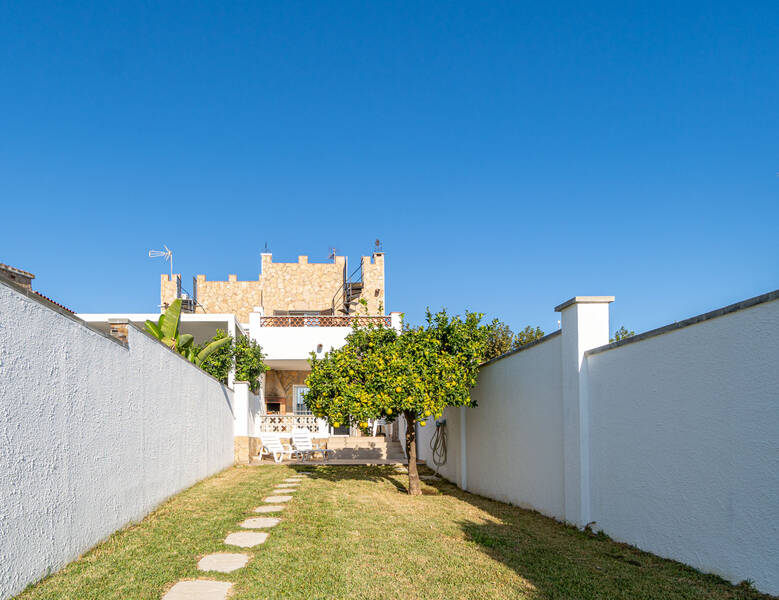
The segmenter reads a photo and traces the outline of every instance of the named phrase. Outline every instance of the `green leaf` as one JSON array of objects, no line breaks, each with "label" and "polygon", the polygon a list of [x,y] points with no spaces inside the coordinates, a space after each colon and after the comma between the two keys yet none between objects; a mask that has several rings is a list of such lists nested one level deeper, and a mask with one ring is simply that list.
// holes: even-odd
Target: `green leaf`
[{"label": "green leaf", "polygon": [[163,334],[166,338],[175,338],[178,336],[178,332],[181,310],[181,299],[176,299],[171,304],[164,314],[164,319],[162,319],[161,330]]},{"label": "green leaf", "polygon": [[149,320],[145,320],[145,324],[147,331],[157,339],[161,339],[163,336],[161,331],[158,325]]},{"label": "green leaf", "polygon": [[197,366],[201,366],[204,361],[214,352],[223,346],[231,342],[233,338],[228,337],[213,341],[210,343],[199,353],[194,361]]},{"label": "green leaf", "polygon": [[193,335],[189,334],[181,334],[178,339],[178,348],[182,350],[190,347],[194,339]]}]

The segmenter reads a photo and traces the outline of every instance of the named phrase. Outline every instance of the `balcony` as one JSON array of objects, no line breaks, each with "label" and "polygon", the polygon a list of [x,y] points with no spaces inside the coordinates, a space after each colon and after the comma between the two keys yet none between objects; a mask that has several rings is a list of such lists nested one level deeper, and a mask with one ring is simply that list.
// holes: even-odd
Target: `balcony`
[{"label": "balcony", "polygon": [[326,351],[343,346],[347,337],[355,325],[360,326],[380,325],[394,328],[399,332],[401,327],[401,313],[392,313],[388,316],[352,316],[306,315],[265,316],[258,312],[252,312],[249,316],[250,336],[260,344],[266,356],[265,362],[271,369],[309,371],[308,360],[312,351],[318,357],[323,357]]},{"label": "balcony", "polygon": [[259,317],[259,327],[346,327],[351,328],[355,325],[359,326],[382,325],[386,327],[392,327],[392,316],[324,316],[316,315],[314,316],[263,316]]}]

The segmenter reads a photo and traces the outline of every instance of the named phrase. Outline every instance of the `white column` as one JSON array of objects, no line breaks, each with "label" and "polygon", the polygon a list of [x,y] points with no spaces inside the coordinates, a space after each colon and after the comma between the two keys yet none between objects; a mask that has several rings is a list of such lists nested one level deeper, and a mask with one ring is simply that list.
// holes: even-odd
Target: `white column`
[{"label": "white column", "polygon": [[402,328],[402,313],[398,312],[390,312],[391,323],[391,327],[401,334]]},{"label": "white column", "polygon": [[249,436],[249,386],[248,382],[235,381],[234,386],[234,436]]},{"label": "white column", "polygon": [[562,343],[562,371],[564,470],[564,501],[565,520],[580,527],[590,522],[589,454],[589,407],[584,356],[587,350],[607,344],[609,340],[609,303],[614,301],[614,296],[577,296],[554,308],[561,313]]},{"label": "white column", "polygon": [[461,405],[460,410],[460,488],[467,491],[468,487],[467,478],[467,432],[466,428],[467,424],[467,407]]},{"label": "white column", "polygon": [[[228,374],[228,387],[234,388],[235,381],[236,367],[235,360],[233,357],[230,370]],[[228,330],[227,331],[228,335],[232,337],[235,341],[236,333],[236,319],[233,314],[232,319],[228,319],[227,326]]]}]

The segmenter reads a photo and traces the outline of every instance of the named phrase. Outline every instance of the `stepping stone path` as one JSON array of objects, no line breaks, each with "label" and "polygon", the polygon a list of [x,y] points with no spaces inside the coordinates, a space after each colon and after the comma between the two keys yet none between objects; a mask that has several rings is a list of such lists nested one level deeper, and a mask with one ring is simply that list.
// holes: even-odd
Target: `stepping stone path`
[{"label": "stepping stone path", "polygon": [[268,517],[256,517],[244,520],[239,526],[248,529],[255,529],[270,528],[276,526],[280,522],[280,518]]},{"label": "stepping stone path", "polygon": [[233,583],[208,580],[196,580],[194,581],[182,581],[177,583],[163,596],[163,600],[224,600],[232,587]]},{"label": "stepping stone path", "polygon": [[441,479],[435,475],[421,475],[420,478],[422,480],[432,480],[436,481]]},{"label": "stepping stone path", "polygon": [[198,563],[198,569],[202,571],[216,571],[224,573],[228,573],[241,568],[247,564],[249,557],[247,554],[237,553],[215,553],[204,556]]},{"label": "stepping stone path", "polygon": [[[163,597],[162,600],[226,600],[234,583],[200,579],[177,582]],[[203,556],[198,563],[198,570],[228,573],[245,567],[251,557],[247,554],[239,553],[218,552]],[[283,505],[294,497],[289,495],[297,491],[297,487],[303,479],[308,477],[308,473],[300,473],[284,480],[272,493],[278,495],[270,495],[264,499],[265,505],[254,508],[253,513],[270,513],[282,511],[287,507]],[[224,540],[224,545],[249,548],[262,544],[267,540],[269,533],[262,531],[241,531],[228,534]],[[271,528],[280,523],[281,519],[276,517],[252,517],[244,520],[238,526],[249,530]]]},{"label": "stepping stone path", "polygon": [[267,540],[268,533],[264,532],[243,531],[229,534],[223,542],[227,545],[232,545],[247,548],[262,544]]},{"label": "stepping stone path", "polygon": [[254,511],[256,513],[269,513],[281,511],[287,507],[284,505],[265,505],[255,508]]}]

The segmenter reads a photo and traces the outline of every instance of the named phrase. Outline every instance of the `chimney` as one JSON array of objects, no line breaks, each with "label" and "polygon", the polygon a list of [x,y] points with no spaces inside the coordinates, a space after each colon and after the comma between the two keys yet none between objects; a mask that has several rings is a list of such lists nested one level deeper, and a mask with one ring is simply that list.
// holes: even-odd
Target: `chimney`
[{"label": "chimney", "polygon": [[128,329],[129,319],[111,318],[109,321],[109,332],[111,336],[126,344],[128,343]]},{"label": "chimney", "polygon": [[0,277],[10,281],[28,290],[32,291],[31,281],[36,277],[31,273],[18,269],[6,264],[0,263]]}]

